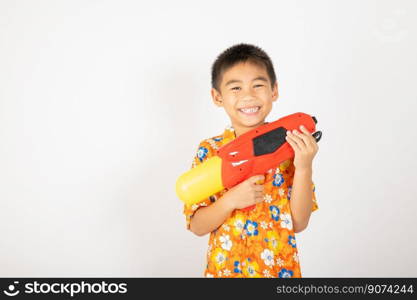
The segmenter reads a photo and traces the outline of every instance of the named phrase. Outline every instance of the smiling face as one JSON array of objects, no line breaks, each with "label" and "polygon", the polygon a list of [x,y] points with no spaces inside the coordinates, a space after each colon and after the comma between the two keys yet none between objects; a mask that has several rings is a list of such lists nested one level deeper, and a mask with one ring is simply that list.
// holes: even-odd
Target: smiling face
[{"label": "smiling face", "polygon": [[259,65],[249,61],[238,63],[225,71],[222,76],[219,86],[220,92],[213,88],[211,90],[213,100],[216,105],[224,108],[230,119],[235,130],[237,136],[258,127],[264,123],[266,117],[270,112],[272,108],[272,102],[276,101],[278,97],[278,93],[277,82],[271,89],[271,82],[267,73],[265,67]]}]

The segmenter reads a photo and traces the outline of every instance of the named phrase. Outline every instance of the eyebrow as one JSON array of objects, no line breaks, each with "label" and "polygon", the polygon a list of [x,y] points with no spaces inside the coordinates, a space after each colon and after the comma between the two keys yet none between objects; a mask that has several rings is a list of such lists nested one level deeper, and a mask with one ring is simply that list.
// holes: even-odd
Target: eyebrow
[{"label": "eyebrow", "polygon": [[[227,86],[233,83],[239,83],[243,82],[240,80],[232,79],[230,80],[224,85]],[[262,81],[268,82],[268,79],[263,76],[259,76],[255,78],[251,81],[261,80]]]}]

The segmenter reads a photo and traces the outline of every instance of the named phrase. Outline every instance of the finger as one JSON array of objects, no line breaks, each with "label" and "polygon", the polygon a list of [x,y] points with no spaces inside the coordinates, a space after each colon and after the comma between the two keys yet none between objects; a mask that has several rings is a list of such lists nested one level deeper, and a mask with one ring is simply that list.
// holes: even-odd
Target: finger
[{"label": "finger", "polygon": [[264,200],[263,196],[259,197],[256,197],[255,200],[256,203],[260,203],[264,201]]},{"label": "finger", "polygon": [[255,198],[262,198],[263,200],[263,191],[255,191]]},{"label": "finger", "polygon": [[292,136],[294,135],[292,134],[287,131],[286,141],[290,144],[294,151],[299,152],[297,151],[301,151],[301,150],[297,144],[294,140]]},{"label": "finger", "polygon": [[307,146],[304,141],[302,135],[304,134],[302,134],[295,129],[294,129],[291,137],[294,139],[298,146],[301,150],[305,150],[305,149]]},{"label": "finger", "polygon": [[301,132],[304,134],[305,139],[304,141],[306,145],[311,147],[314,148],[315,148],[316,141],[313,135],[302,125],[300,127]]},{"label": "finger", "polygon": [[255,185],[254,187],[254,191],[259,192],[263,192],[264,190],[264,186],[262,185]]}]

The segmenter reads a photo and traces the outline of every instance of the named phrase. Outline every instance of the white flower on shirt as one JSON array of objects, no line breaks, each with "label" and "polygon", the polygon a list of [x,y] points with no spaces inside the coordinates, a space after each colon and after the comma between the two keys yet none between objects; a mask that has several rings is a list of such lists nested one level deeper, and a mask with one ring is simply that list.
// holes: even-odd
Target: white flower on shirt
[{"label": "white flower on shirt", "polygon": [[269,249],[263,249],[265,250],[261,253],[261,257],[264,261],[265,265],[270,266],[270,267],[274,265],[274,253]]},{"label": "white flower on shirt", "polygon": [[228,269],[224,269],[223,274],[226,278],[227,277],[231,275],[231,271]]},{"label": "white flower on shirt", "polygon": [[268,269],[265,269],[263,272],[264,277],[272,277]]},{"label": "white flower on shirt", "polygon": [[234,225],[236,233],[241,233],[239,232],[243,231],[244,227],[244,223],[242,219],[238,218],[239,219],[236,219],[233,225]]},{"label": "white flower on shirt", "polygon": [[264,201],[267,203],[271,203],[273,199],[272,199],[271,195],[267,194],[265,194],[264,197]]},{"label": "white flower on shirt", "polygon": [[281,224],[280,222],[282,228],[285,228],[289,230],[292,230],[293,227],[292,222],[291,215],[288,213],[282,213],[280,216],[281,222]]},{"label": "white flower on shirt", "polygon": [[214,275],[210,273],[207,273],[206,276],[208,278],[214,278]]},{"label": "white flower on shirt", "polygon": [[286,191],[282,188],[279,188],[278,193],[279,191],[279,196],[282,198],[284,196],[285,192]]},{"label": "white flower on shirt", "polygon": [[278,257],[276,260],[276,264],[280,267],[282,267],[284,265],[284,261],[280,258]]},{"label": "white flower on shirt", "polygon": [[294,261],[298,263],[299,262],[299,258],[297,254],[298,253],[294,253],[293,257]]},{"label": "white flower on shirt", "polygon": [[206,140],[210,145],[212,148],[216,150],[219,149],[219,148],[213,139],[210,139]]},{"label": "white flower on shirt", "polygon": [[224,230],[228,232],[230,229],[229,225],[225,224],[222,225],[222,226]]},{"label": "white flower on shirt", "polygon": [[264,221],[261,221],[260,224],[261,228],[266,229],[268,228],[268,224]]},{"label": "white flower on shirt", "polygon": [[225,250],[230,251],[230,250],[232,246],[232,241],[230,240],[230,236],[225,234],[223,234],[219,239],[221,243],[221,247]]}]

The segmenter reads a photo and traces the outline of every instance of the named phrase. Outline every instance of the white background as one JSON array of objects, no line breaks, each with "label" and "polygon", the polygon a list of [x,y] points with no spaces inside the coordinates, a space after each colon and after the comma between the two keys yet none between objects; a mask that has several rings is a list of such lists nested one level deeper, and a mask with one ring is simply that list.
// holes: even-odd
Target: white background
[{"label": "white background", "polygon": [[417,99],[417,3],[413,1],[174,1],[0,1],[0,276],[75,276],[190,277],[202,276],[208,237],[197,237],[186,230],[182,204],[175,196],[175,179],[190,167],[199,141],[221,133],[229,123],[226,114],[212,104],[210,94],[210,68],[217,55],[228,47],[241,42],[252,43],[264,49],[273,60],[279,82],[280,97],[267,121],[298,111],[315,115],[324,134],[314,164],[314,175],[319,210],[313,213],[309,227],[297,236],[303,277],[417,276],[416,239],[417,185],[416,133]]}]

